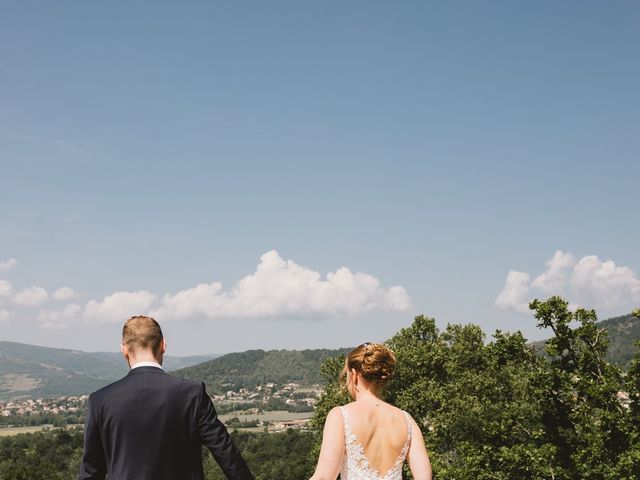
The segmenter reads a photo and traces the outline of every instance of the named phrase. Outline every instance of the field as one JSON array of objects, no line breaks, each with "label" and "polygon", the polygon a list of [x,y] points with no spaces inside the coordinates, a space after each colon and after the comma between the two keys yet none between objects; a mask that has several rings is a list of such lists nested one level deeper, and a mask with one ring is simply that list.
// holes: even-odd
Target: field
[{"label": "field", "polygon": [[257,414],[253,412],[237,411],[239,412],[233,412],[219,416],[222,421],[225,422],[234,417],[236,417],[244,421],[249,421],[256,420],[273,422],[295,420],[312,418],[313,412],[301,412],[301,413],[282,411],[268,411],[261,414]]},{"label": "field", "polygon": [[48,429],[51,429],[52,425],[40,425],[38,426],[18,427],[14,427],[0,428],[0,437],[12,436],[25,433],[33,433]]},{"label": "field", "polygon": [[[243,421],[250,421],[254,420],[267,421],[274,423],[284,421],[307,419],[312,416],[312,412],[306,412],[298,413],[283,411],[268,411],[261,414],[257,414],[252,412],[239,411],[221,415],[220,418],[225,423],[232,418],[236,417]],[[12,427],[0,428],[0,437],[12,436],[24,433],[33,433],[48,429],[53,429],[53,425],[38,425],[40,426],[16,427]],[[72,425],[67,428],[82,427],[82,425]],[[261,431],[261,428],[244,429],[245,430],[252,430]]]}]

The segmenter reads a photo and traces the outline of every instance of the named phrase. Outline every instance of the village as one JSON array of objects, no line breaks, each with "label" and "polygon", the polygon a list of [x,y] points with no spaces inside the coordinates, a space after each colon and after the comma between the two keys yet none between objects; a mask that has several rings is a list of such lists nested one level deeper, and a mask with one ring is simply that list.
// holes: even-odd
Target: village
[{"label": "village", "polygon": [[4,403],[0,401],[0,416],[5,417],[17,416],[15,417],[42,415],[54,415],[70,413],[84,413],[84,407],[89,395],[81,395],[79,396],[62,396],[55,398],[45,398],[17,400]]},{"label": "village", "polygon": [[[256,385],[253,389],[243,388],[233,389],[229,383],[222,386],[230,388],[221,394],[210,395],[222,421],[231,429],[237,428],[258,431],[276,432],[289,429],[307,430],[314,406],[322,392],[322,387],[318,385],[303,387],[296,383],[279,384],[267,383],[263,385]],[[83,418],[88,395],[61,396],[54,398],[20,399],[7,402],[0,402],[0,427],[24,426],[38,424],[44,426],[52,425],[52,419],[61,420],[67,423],[81,423]]]}]

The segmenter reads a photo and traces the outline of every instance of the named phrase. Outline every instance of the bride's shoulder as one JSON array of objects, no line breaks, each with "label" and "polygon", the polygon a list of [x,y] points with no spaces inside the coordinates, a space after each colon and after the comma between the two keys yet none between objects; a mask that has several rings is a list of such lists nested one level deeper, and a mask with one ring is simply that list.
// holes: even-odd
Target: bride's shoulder
[{"label": "bride's shoulder", "polygon": [[346,404],[333,407],[331,411],[336,411],[336,413],[341,413],[346,411],[347,413],[353,409],[356,404],[355,402],[351,402]]},{"label": "bride's shoulder", "polygon": [[324,425],[324,429],[332,431],[338,431],[342,432],[344,428],[344,422],[346,421],[345,414],[342,409],[342,406],[336,406],[331,409],[328,413],[325,420]]}]

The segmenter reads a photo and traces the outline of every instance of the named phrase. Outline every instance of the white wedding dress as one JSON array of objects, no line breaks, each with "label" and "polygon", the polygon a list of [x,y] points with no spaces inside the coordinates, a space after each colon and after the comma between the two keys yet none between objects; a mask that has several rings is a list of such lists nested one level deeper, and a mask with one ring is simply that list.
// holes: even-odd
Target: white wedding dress
[{"label": "white wedding dress", "polygon": [[408,413],[404,412],[407,421],[408,431],[404,446],[393,466],[382,476],[369,462],[365,455],[363,446],[358,441],[352,430],[348,412],[344,407],[340,407],[344,422],[345,440],[346,449],[344,458],[340,473],[340,480],[402,480],[402,467],[409,448],[411,438],[412,426]]}]

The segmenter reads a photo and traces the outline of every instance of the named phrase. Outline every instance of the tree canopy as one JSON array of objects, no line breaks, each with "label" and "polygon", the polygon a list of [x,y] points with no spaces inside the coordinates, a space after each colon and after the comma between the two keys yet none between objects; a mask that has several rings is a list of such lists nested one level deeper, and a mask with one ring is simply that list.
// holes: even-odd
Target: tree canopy
[{"label": "tree canopy", "polygon": [[[410,327],[404,328],[385,343],[395,351],[398,361],[395,378],[385,392],[385,399],[410,413],[422,428],[436,475],[439,480],[480,479],[630,480],[640,478],[640,355],[637,351],[628,372],[606,362],[608,342],[606,330],[598,326],[596,311],[581,309],[571,312],[565,299],[552,297],[545,301],[536,300],[529,305],[539,328],[550,330],[552,336],[546,343],[544,354],[538,353],[521,334],[496,331],[489,340],[477,325],[450,325],[440,332],[432,318],[418,315]],[[346,400],[337,382],[340,359],[325,363],[325,371],[330,381],[315,413],[314,426],[320,430],[329,409]]]}]

